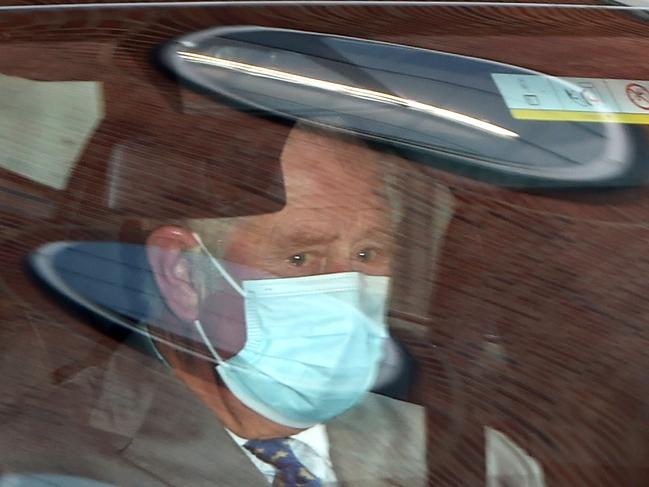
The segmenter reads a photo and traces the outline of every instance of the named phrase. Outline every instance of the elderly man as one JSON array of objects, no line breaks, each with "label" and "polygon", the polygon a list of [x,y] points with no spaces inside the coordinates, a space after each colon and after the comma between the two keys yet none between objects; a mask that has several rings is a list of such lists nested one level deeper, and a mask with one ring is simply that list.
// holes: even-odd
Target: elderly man
[{"label": "elderly man", "polygon": [[[274,485],[322,485],[347,477],[356,485],[380,485],[381,479],[416,485],[424,483],[423,417],[420,408],[367,393],[377,372],[387,334],[385,317],[393,249],[391,212],[378,153],[359,142],[304,127],[292,129],[281,157],[287,204],[280,212],[238,219],[225,225],[206,220],[187,222],[186,226],[164,226],[153,229],[147,241],[149,261],[168,309],[187,330],[174,333],[202,345],[197,349],[214,360],[197,366],[195,357],[161,344],[158,348],[177,375],[212,412],[258,470]],[[235,448],[219,446],[221,455],[238,453]],[[346,425],[338,437],[335,422]]]},{"label": "elderly man", "polygon": [[[380,153],[349,137],[300,126],[291,130],[280,158],[287,204],[279,212],[228,219],[194,219],[173,222],[147,221],[146,255],[162,304],[160,312],[145,323],[161,362],[153,362],[131,347],[124,346],[113,352],[98,348],[97,353],[108,354],[106,365],[94,365],[77,371],[31,395],[23,407],[15,407],[2,427],[2,468],[13,485],[30,485],[37,479],[61,485],[98,485],[86,479],[115,485],[322,486],[426,486],[425,418],[421,407],[369,392],[375,384],[388,334],[386,319],[394,245],[393,237],[394,207],[390,205]],[[58,335],[62,350],[83,350],[83,339]],[[41,333],[57,335],[56,329],[44,328]]]}]

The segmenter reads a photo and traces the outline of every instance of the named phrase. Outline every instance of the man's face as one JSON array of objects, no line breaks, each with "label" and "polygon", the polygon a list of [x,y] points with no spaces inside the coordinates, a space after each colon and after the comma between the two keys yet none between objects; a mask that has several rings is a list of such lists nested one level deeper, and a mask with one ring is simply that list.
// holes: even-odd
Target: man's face
[{"label": "man's face", "polygon": [[[371,275],[390,275],[392,244],[390,213],[378,154],[365,146],[309,130],[293,129],[285,145],[281,159],[286,195],[286,206],[277,213],[239,218],[227,235],[216,235],[220,224],[207,220],[195,222],[194,229],[204,235],[208,250],[214,238],[225,238],[225,251],[219,256],[236,280],[299,276],[356,271]],[[187,330],[186,323],[200,320],[208,338],[222,357],[227,359],[237,354],[245,344],[246,333],[243,299],[230,288],[208,285],[209,275],[216,276],[217,270],[208,264],[194,275],[195,267],[184,257],[187,250],[196,250],[197,243],[190,229],[179,227],[160,227],[149,236],[149,260],[155,272],[157,284],[173,314],[182,322],[181,329]],[[229,429],[246,438],[269,438],[293,434],[298,430],[272,422],[248,408],[222,384],[214,381],[213,362],[192,360],[190,356],[162,347],[165,356],[186,383],[216,414]]]},{"label": "man's face", "polygon": [[243,265],[249,274],[237,278],[252,278],[270,276],[284,277],[356,271],[371,275],[389,275],[392,247],[389,212],[384,183],[377,159],[379,155],[365,146],[304,130],[293,129],[283,151],[281,160],[286,192],[287,203],[284,209],[276,213],[240,219],[227,239],[223,260]]}]

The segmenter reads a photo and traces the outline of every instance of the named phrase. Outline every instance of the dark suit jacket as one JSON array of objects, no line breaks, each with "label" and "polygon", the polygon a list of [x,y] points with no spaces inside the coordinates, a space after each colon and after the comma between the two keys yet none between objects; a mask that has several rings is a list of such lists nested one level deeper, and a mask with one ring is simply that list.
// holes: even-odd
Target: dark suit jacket
[{"label": "dark suit jacket", "polygon": [[[13,366],[13,373],[4,376],[3,390],[20,388],[19,397],[2,401],[0,411],[0,465],[4,474],[21,473],[44,473],[73,475],[121,486],[268,486],[267,481],[232,440],[209,409],[164,366],[125,345],[107,353],[107,362],[78,369],[57,383],[46,370],[41,374],[28,369],[35,367],[47,367],[33,349],[39,345],[33,335],[22,340],[28,360],[13,346],[2,358],[0,374],[5,374]],[[370,393],[360,405],[327,424],[332,462],[341,485],[422,487],[426,484],[424,408]],[[56,344],[62,350],[91,346],[81,337],[60,337],[68,345]]]}]

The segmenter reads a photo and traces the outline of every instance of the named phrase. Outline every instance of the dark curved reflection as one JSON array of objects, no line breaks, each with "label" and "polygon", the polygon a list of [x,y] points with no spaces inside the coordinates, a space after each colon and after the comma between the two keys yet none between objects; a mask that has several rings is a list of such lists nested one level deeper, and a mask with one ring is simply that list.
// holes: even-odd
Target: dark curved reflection
[{"label": "dark curved reflection", "polygon": [[522,68],[480,59],[398,45],[305,32],[255,27],[229,27],[209,30],[183,36],[163,47],[162,60],[176,75],[202,90],[224,96],[248,107],[291,118],[304,118],[335,127],[355,131],[403,148],[420,161],[455,172],[505,185],[543,187],[639,184],[641,176],[636,165],[644,166],[637,134],[618,123],[608,121],[613,108],[605,103],[595,110],[603,123],[521,120],[513,118],[508,105],[513,88],[503,91],[503,86],[542,84],[545,90],[580,94],[584,89],[575,83],[554,78]]}]

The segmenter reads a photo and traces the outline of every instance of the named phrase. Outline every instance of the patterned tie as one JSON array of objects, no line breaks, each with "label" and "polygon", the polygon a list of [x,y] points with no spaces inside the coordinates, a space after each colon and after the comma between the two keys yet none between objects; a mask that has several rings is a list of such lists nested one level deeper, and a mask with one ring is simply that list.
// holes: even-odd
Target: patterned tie
[{"label": "patterned tie", "polygon": [[249,440],[243,446],[261,460],[275,467],[277,470],[272,486],[275,487],[322,487],[321,481],[306,468],[296,457],[289,444],[289,440],[285,439],[259,440]]}]

